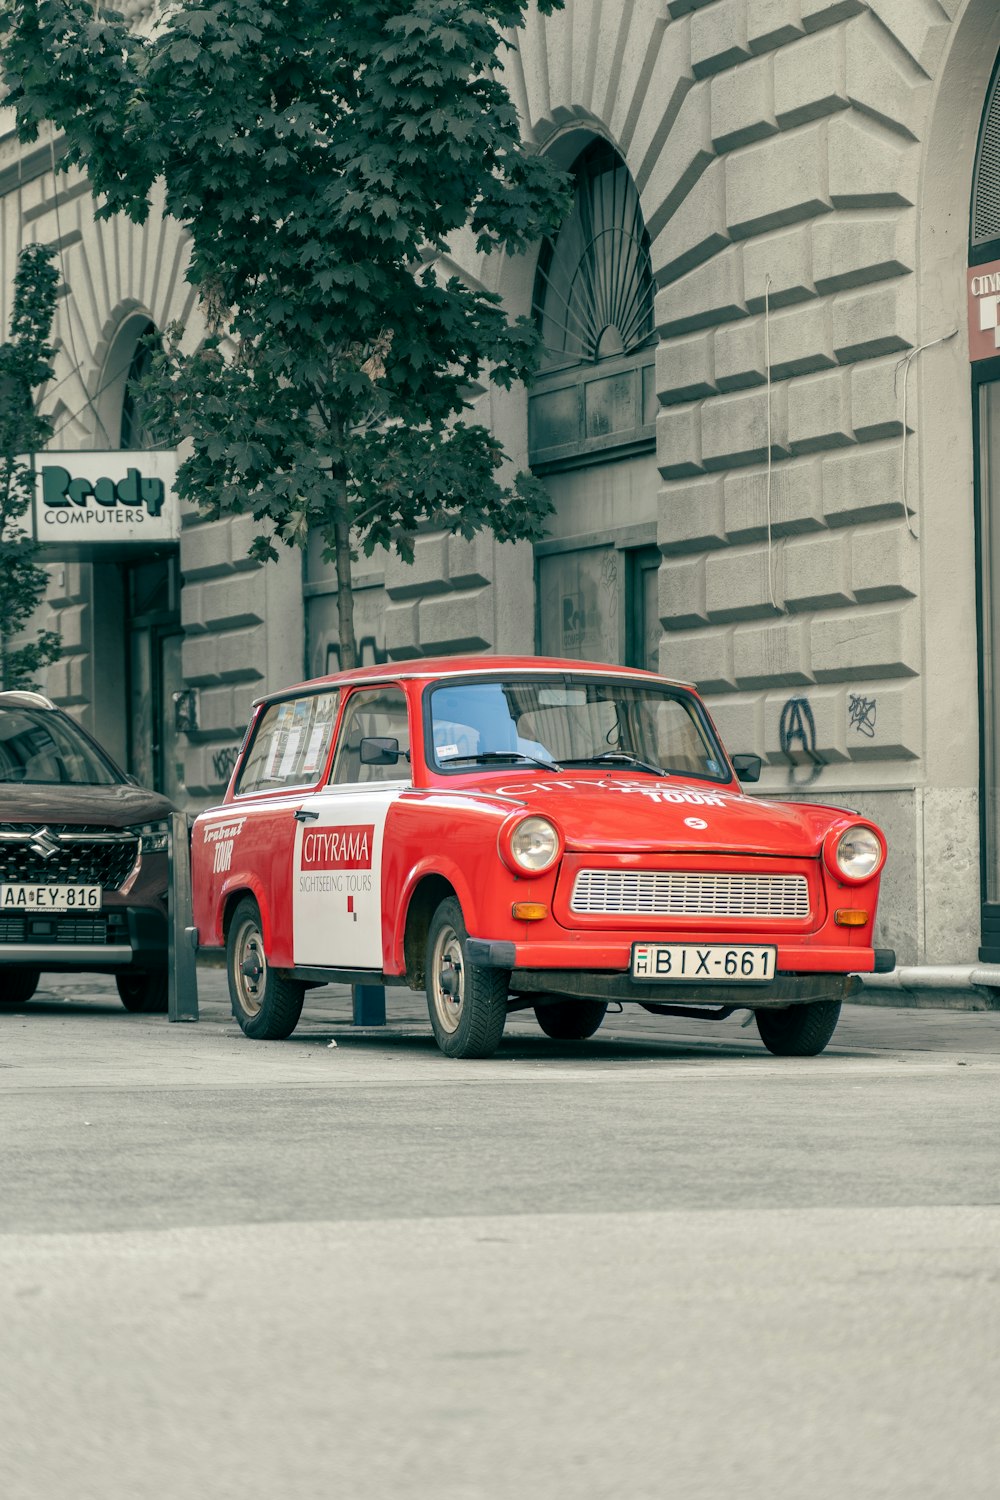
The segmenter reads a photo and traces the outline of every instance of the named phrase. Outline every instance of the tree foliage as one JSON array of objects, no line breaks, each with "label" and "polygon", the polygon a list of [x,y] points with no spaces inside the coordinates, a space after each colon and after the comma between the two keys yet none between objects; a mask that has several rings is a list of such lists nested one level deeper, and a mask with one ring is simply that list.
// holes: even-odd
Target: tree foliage
[{"label": "tree foliage", "polygon": [[[500,66],[511,29],[521,25],[530,0],[177,0],[150,37],[135,34],[115,12],[86,0],[0,0],[0,48],[23,139],[48,120],[67,138],[66,164],[83,166],[105,213],[146,220],[155,184],[162,181],[167,211],[191,231],[189,278],[209,312],[211,334],[195,352],[182,352],[182,330],[169,329],[155,377],[159,414],[193,445],[179,472],[179,489],[212,516],[250,511],[261,525],[253,550],[260,559],[275,555],[274,538],[300,547],[315,530],[337,568],[342,662],[351,665],[355,651],[350,595],[351,546],[391,547],[410,560],[415,529],[428,522],[469,536],[485,525],[501,540],[539,537],[550,506],[542,487],[526,473],[504,483],[505,452],[486,426],[469,419],[470,396],[492,381],[504,387],[532,375],[538,340],[528,319],[509,320],[497,295],[448,271],[448,242],[465,233],[480,252],[521,253],[555,229],[569,201],[561,174],[523,146]],[[563,0],[536,0],[546,14]]]},{"label": "tree foliage", "polygon": [[35,480],[28,456],[39,451],[51,437],[51,424],[36,412],[33,399],[36,388],[51,379],[53,350],[49,343],[55,308],[58,278],[49,248],[34,243],[21,250],[16,274],[9,340],[0,346],[0,689],[32,687],[40,670],[59,655],[62,645],[57,633],[40,629],[32,638],[12,643],[26,628],[48,585],[46,571],[37,561],[39,546],[26,533],[23,520],[31,505]]}]

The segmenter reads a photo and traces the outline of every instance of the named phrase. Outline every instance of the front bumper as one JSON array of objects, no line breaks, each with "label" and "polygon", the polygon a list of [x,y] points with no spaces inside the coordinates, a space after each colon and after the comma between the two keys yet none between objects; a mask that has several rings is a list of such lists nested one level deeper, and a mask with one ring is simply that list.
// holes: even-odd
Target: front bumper
[{"label": "front bumper", "polygon": [[130,967],[142,970],[164,968],[167,962],[167,922],[163,912],[154,908],[108,906],[93,916],[63,913],[35,914],[16,917],[0,917],[0,964],[37,968],[46,971],[115,970]]}]

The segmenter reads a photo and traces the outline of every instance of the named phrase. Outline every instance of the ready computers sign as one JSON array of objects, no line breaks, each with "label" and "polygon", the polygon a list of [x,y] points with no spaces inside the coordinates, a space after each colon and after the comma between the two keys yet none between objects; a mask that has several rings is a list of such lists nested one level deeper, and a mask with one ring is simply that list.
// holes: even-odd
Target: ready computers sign
[{"label": "ready computers sign", "polygon": [[174,542],[180,535],[179,508],[175,491],[176,457],[173,451],[86,451],[69,453],[43,452],[34,456],[36,482],[33,531],[38,542],[67,546]]}]

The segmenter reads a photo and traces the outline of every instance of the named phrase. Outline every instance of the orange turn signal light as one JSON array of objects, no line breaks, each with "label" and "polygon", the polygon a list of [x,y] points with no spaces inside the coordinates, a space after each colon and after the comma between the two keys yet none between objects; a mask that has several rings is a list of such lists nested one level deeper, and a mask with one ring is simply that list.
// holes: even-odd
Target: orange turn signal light
[{"label": "orange turn signal light", "polygon": [[850,927],[861,927],[866,925],[869,919],[869,913],[863,910],[855,909],[840,909],[835,911],[835,924]]},{"label": "orange turn signal light", "polygon": [[515,919],[528,921],[543,920],[548,914],[548,906],[542,903],[521,902],[512,904],[512,914]]}]

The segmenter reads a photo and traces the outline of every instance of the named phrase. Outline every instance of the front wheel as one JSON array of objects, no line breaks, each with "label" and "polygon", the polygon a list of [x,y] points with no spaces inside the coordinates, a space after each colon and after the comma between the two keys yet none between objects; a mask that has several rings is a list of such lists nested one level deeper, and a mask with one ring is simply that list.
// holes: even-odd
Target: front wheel
[{"label": "front wheel", "polygon": [[166,969],[143,973],[122,973],[115,976],[116,984],[121,1002],[126,1010],[133,1013],[165,1013],[168,1007],[168,978]]},{"label": "front wheel", "polygon": [[839,1019],[841,1008],[840,1000],[788,1006],[780,1009],[762,1009],[755,1012],[756,1025],[764,1045],[772,1054],[780,1056],[815,1056],[822,1052],[832,1037]]},{"label": "front wheel", "polygon": [[254,899],[244,898],[236,907],[227,933],[227,973],[233,1013],[243,1032],[252,1039],[285,1039],[293,1032],[301,1014],[305,989],[304,983],[284,978],[270,969],[264,948],[259,910]]},{"label": "front wheel", "polygon": [[595,1034],[604,1020],[608,1004],[595,1000],[571,999],[540,1004],[533,1007],[537,1021],[542,1031],[549,1037],[556,1040],[584,1040]]},{"label": "front wheel", "polygon": [[36,969],[14,968],[1,968],[0,973],[0,1005],[15,1007],[27,1002],[34,994],[40,979],[40,971]]},{"label": "front wheel", "polygon": [[506,1018],[509,971],[468,965],[465,954],[467,933],[460,905],[455,898],[446,898],[438,907],[431,921],[427,943],[426,983],[430,1021],[437,1045],[445,1055],[456,1058],[486,1058],[493,1055],[500,1043]]}]

